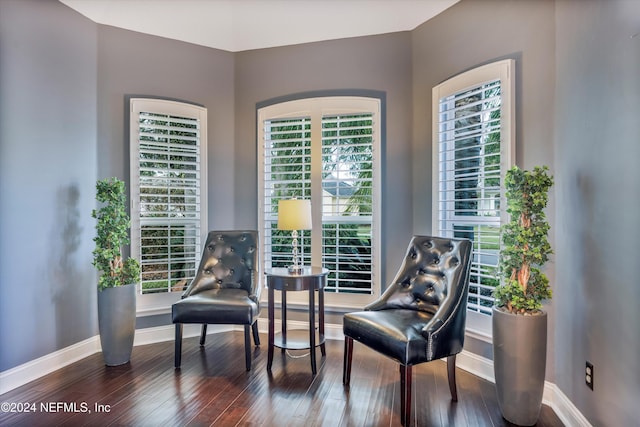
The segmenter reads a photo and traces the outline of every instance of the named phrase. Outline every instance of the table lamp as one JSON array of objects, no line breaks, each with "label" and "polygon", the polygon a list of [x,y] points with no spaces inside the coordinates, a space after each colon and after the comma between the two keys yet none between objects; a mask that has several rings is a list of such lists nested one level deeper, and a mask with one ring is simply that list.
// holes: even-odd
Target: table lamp
[{"label": "table lamp", "polygon": [[295,199],[280,200],[278,204],[278,223],[277,228],[280,230],[291,230],[293,239],[292,243],[293,265],[288,267],[289,273],[296,274],[300,274],[303,268],[299,261],[298,238],[298,230],[308,230],[312,228],[311,204],[309,200],[299,199]]}]

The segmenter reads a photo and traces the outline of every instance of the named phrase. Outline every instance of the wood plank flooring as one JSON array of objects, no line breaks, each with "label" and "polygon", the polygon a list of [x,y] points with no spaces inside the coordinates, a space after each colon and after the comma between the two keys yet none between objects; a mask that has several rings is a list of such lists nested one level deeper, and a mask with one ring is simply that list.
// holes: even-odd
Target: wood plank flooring
[{"label": "wood plank flooring", "polygon": [[[399,371],[396,363],[355,342],[350,388],[345,388],[342,383],[343,341],[327,341],[327,358],[321,358],[318,350],[318,375],[312,377],[309,359],[298,352],[288,355],[276,349],[271,375],[266,371],[267,335],[260,335],[262,346],[254,349],[252,371],[245,372],[242,332],[230,332],[208,336],[206,345],[201,349],[196,338],[185,339],[183,343],[182,369],[173,369],[173,341],[134,347],[131,363],[118,367],[106,367],[98,353],[0,396],[0,402],[9,402],[16,409],[34,409],[29,413],[0,413],[0,426],[292,426],[399,426]],[[461,370],[457,369],[458,403],[451,402],[447,382],[446,363],[437,361],[414,367],[411,426],[512,426],[500,416],[493,384]],[[554,427],[564,425],[549,407],[543,406],[537,427]]]}]

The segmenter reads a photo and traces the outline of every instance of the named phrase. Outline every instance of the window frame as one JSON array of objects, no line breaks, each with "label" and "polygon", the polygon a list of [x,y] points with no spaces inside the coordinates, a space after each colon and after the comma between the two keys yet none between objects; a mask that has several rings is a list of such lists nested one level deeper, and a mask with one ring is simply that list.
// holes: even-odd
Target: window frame
[{"label": "window frame", "polygon": [[[504,179],[506,172],[515,162],[516,119],[515,108],[515,59],[506,59],[481,66],[457,75],[434,87],[432,91],[432,202],[432,231],[438,235],[445,235],[440,228],[440,139],[440,100],[452,95],[459,94],[499,78],[501,88],[500,129],[500,225],[507,222],[506,202],[503,186]],[[467,331],[480,339],[491,340],[491,315],[467,310]]]},{"label": "window frame", "polygon": [[[265,206],[265,164],[264,143],[265,133],[264,124],[265,120],[307,117],[311,118],[311,150],[322,154],[322,117],[339,114],[372,113],[374,124],[373,153],[373,165],[372,238],[372,253],[373,261],[371,294],[354,294],[325,292],[325,308],[348,309],[361,307],[374,300],[380,295],[381,283],[381,182],[382,112],[382,99],[377,97],[363,96],[328,95],[286,100],[257,106],[258,198],[258,226],[261,238],[260,256],[263,263],[265,262]],[[323,204],[322,179],[322,162],[320,154],[320,160],[312,161],[311,203],[313,211],[313,228],[311,232],[312,248],[311,265],[317,266],[322,264],[322,208]],[[287,296],[287,304],[306,304],[306,296],[298,292]]]},{"label": "window frame", "polygon": [[[208,144],[207,123],[207,108],[196,104],[166,99],[131,97],[129,101],[129,145],[130,199],[131,225],[131,254],[140,260],[140,219],[137,213],[139,209],[139,190],[136,185],[139,181],[139,142],[138,138],[139,128],[139,112],[148,112],[193,118],[199,120],[199,128],[200,150],[198,162],[200,177],[200,193],[199,197],[200,223],[200,246],[196,249],[194,257],[195,267],[197,269],[208,230],[207,175],[207,148]],[[158,293],[142,294],[139,287],[136,302],[138,316],[149,316],[167,313],[171,305],[180,299],[182,291],[173,291]]]}]

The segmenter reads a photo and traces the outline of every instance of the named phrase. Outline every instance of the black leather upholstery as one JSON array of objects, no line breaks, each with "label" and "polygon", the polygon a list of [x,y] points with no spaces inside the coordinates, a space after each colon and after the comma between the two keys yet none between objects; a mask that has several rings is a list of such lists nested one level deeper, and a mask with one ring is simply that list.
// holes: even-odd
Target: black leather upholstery
[{"label": "black leather upholstery", "polygon": [[345,338],[345,360],[343,382],[348,386],[350,379],[353,339],[399,362],[401,366],[402,398],[402,424],[409,423],[411,396],[411,366],[421,363],[448,357],[450,386],[453,400],[457,399],[455,387],[455,355],[463,349],[472,244],[468,239],[451,239],[427,236],[414,236],[408,248],[403,264],[390,285],[379,299],[366,307],[364,311],[344,314],[343,327]]},{"label": "black leather upholstery", "polygon": [[210,289],[192,295],[182,300],[172,306],[173,323],[229,324],[247,324],[251,325],[258,314],[259,308],[258,302],[243,289],[222,288],[220,289]]},{"label": "black leather upholstery", "polygon": [[260,309],[259,305],[260,289],[257,272],[258,264],[258,231],[249,231],[211,231],[208,235],[200,264],[196,276],[182,295],[182,299],[172,306],[172,319],[176,326],[176,343],[175,366],[179,367],[181,363],[182,324],[187,323],[203,324],[200,345],[205,343],[207,324],[236,324],[245,326],[245,349],[246,369],[250,370],[251,365],[249,327],[252,327],[255,344],[260,345],[257,330],[257,320]]}]

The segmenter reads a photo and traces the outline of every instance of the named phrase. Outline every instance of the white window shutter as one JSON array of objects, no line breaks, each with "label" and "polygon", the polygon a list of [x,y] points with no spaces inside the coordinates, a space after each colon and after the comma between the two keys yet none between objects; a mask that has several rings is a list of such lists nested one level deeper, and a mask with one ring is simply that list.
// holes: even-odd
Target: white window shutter
[{"label": "white window shutter", "polygon": [[[292,242],[291,232],[277,230],[278,210],[278,202],[283,199],[297,198],[302,199],[311,199],[311,138],[310,134],[311,122],[309,117],[290,119],[273,119],[264,121],[263,162],[264,171],[262,180],[265,197],[263,201],[264,210],[262,214],[264,231],[263,241],[264,245],[264,262],[267,267],[283,267],[291,264]],[[306,265],[310,265],[310,235],[308,230],[300,230],[298,238],[302,263]]]},{"label": "white window shutter", "polygon": [[322,216],[323,237],[322,244],[323,265],[333,272],[331,284],[336,292],[365,293],[372,293],[373,253],[372,249],[373,233],[374,181],[373,158],[373,118],[371,113],[328,116],[322,118],[323,133],[322,138],[323,191]]},{"label": "white window shutter", "polygon": [[259,113],[260,181],[260,217],[265,267],[284,267],[291,263],[291,232],[277,230],[277,206],[279,200],[293,197],[311,200],[314,220],[314,230],[302,231],[298,239],[301,244],[300,252],[305,265],[322,265],[330,270],[326,291],[332,294],[370,296],[378,292],[377,278],[379,269],[378,249],[379,229],[379,170],[377,157],[379,100],[357,103],[361,98],[339,97],[335,99],[329,97],[295,101],[262,108]]},{"label": "white window shutter", "polygon": [[180,291],[194,278],[202,248],[202,237],[206,231],[205,192],[206,178],[203,153],[206,148],[206,131],[202,131],[206,123],[206,110],[200,107],[171,101],[132,99],[131,173],[132,177],[132,247],[141,264],[141,293],[148,293]]},{"label": "white window shutter", "polygon": [[442,236],[467,238],[473,241],[473,256],[468,304],[468,310],[483,314],[490,314],[494,300],[492,293],[499,280],[496,269],[500,250],[500,227],[506,216],[502,188],[504,174],[513,164],[513,86],[511,69],[513,61],[507,60],[481,67],[458,76],[436,87],[433,92],[434,122],[434,233]]}]

